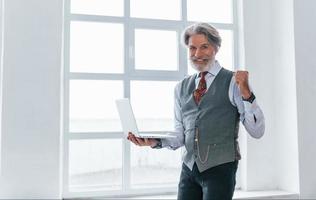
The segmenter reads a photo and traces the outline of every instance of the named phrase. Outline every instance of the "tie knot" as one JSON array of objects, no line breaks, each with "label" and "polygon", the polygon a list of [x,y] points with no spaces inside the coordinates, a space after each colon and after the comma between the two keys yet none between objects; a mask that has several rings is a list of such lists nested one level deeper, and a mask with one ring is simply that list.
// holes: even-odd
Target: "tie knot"
[{"label": "tie knot", "polygon": [[208,72],[206,71],[202,72],[200,72],[201,79],[202,77],[203,79]]}]

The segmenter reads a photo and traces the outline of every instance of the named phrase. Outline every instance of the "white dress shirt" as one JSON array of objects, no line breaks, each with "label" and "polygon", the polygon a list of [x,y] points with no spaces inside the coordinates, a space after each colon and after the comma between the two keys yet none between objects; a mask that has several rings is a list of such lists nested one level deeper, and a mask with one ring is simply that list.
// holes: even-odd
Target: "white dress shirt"
[{"label": "white dress shirt", "polygon": [[[263,113],[258,104],[256,99],[251,103],[247,101],[243,101],[241,93],[239,88],[235,81],[234,75],[231,80],[229,89],[228,94],[231,104],[237,108],[240,115],[240,120],[249,134],[255,138],[259,138],[263,136],[265,128],[265,122]],[[161,139],[162,147],[170,148],[174,150],[184,145],[184,130],[182,116],[180,101],[180,88],[182,84],[178,83],[175,88],[174,93],[175,98],[174,109],[175,130],[172,134],[178,136],[175,138],[169,138]],[[212,83],[216,76],[222,68],[219,63],[215,61],[205,76],[207,88],[208,89]],[[196,73],[195,85],[197,89],[200,78]]]}]

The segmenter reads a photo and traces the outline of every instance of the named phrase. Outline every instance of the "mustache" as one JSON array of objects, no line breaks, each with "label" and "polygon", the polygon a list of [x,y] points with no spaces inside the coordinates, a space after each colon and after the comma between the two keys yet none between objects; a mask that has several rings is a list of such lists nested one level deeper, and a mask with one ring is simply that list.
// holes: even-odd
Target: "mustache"
[{"label": "mustache", "polygon": [[194,56],[190,57],[190,60],[194,62],[197,61],[208,61],[212,58],[206,56],[204,57],[199,57]]}]

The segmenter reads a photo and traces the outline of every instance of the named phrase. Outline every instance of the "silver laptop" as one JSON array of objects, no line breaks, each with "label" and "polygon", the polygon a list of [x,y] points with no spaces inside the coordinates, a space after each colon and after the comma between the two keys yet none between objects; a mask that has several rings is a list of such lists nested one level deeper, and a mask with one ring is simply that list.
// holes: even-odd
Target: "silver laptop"
[{"label": "silver laptop", "polygon": [[171,134],[175,132],[169,132],[165,134],[161,133],[139,133],[137,126],[136,121],[130,102],[128,98],[123,98],[125,99],[117,99],[116,102],[117,107],[119,114],[123,130],[125,134],[128,134],[128,132],[132,132],[136,137],[145,138],[175,138],[176,136]]}]

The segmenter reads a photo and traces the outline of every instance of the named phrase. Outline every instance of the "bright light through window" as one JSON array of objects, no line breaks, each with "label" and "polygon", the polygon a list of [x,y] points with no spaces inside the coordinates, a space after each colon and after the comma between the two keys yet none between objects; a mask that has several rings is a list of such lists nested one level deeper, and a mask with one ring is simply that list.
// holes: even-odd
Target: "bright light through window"
[{"label": "bright light through window", "polygon": [[123,26],[122,24],[106,23],[84,22],[79,22],[71,22],[70,51],[70,71],[73,72],[101,73],[122,73],[124,66],[124,47]]},{"label": "bright light through window", "polygon": [[71,190],[75,191],[90,190],[116,190],[121,189],[122,183],[122,139],[90,139],[88,140],[76,140],[70,141],[69,148],[69,172],[70,186]]},{"label": "bright light through window", "polygon": [[137,188],[173,187],[177,185],[179,180],[181,169],[181,149],[174,151],[167,149],[159,149],[161,150],[146,148],[140,148],[132,145],[131,152],[131,179],[132,187]]},{"label": "bright light through window", "polygon": [[169,31],[141,29],[135,29],[135,63],[136,69],[157,70],[174,70],[174,71],[178,69],[178,40],[176,31]]},{"label": "bright light through window", "polygon": [[198,21],[214,24],[218,29],[222,38],[222,45],[216,57],[219,62],[224,68],[232,70],[239,64],[234,62],[236,54],[234,43],[236,27],[233,11],[235,5],[234,0],[186,0],[187,5],[182,5],[183,0],[65,0],[65,96],[65,156],[65,175],[68,180],[65,185],[65,191],[70,196],[74,195],[92,196],[114,194],[130,195],[152,191],[156,193],[168,191],[176,191],[181,171],[181,157],[183,148],[177,150],[141,148],[127,142],[121,126],[115,100],[122,98],[130,98],[140,133],[154,131],[166,132],[174,130],[174,89],[177,83],[185,77],[186,70],[190,74],[196,73],[189,63],[185,49],[179,44],[181,31],[188,25]]},{"label": "bright light through window", "polygon": [[122,131],[117,110],[116,109],[115,100],[123,97],[123,82],[121,81],[78,80],[70,80],[70,111],[69,115],[70,121],[69,127],[71,132],[87,132],[92,131],[92,132],[115,131]]},{"label": "bright light through window", "polygon": [[123,16],[124,6],[124,0],[75,0],[71,0],[71,13],[78,14],[100,15],[117,16]]},{"label": "bright light through window", "polygon": [[173,130],[173,117],[174,87],[177,82],[165,81],[132,81],[131,86],[131,103],[133,107],[139,129],[139,130],[144,131],[167,131]]},{"label": "bright light through window", "polygon": [[144,18],[160,19],[175,20],[179,20],[181,16],[180,14],[181,8],[181,0],[130,0],[131,8],[131,17]]},{"label": "bright light through window", "polygon": [[232,11],[233,5],[232,7],[233,0],[187,0],[187,8],[188,20],[191,21],[200,21],[218,23],[232,23]]}]

